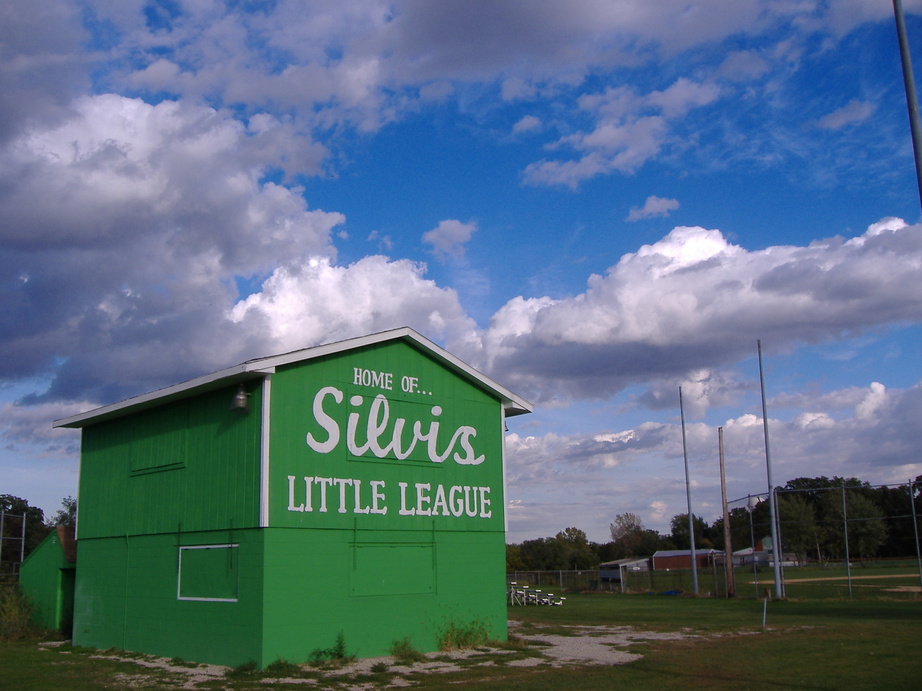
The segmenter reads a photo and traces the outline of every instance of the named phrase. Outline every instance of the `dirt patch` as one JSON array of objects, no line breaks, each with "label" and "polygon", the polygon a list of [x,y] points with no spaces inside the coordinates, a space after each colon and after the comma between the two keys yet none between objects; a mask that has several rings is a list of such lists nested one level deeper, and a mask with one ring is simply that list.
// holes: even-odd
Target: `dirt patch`
[{"label": "dirt patch", "polygon": [[[466,670],[501,666],[518,667],[535,667],[542,665],[558,668],[575,665],[620,665],[639,659],[641,654],[627,650],[634,644],[655,640],[681,640],[701,637],[690,633],[661,633],[637,630],[626,626],[548,626],[546,634],[541,627],[530,626],[526,633],[518,622],[509,622],[510,633],[523,643],[517,648],[497,648],[485,646],[470,650],[430,653],[422,661],[403,666],[390,656],[360,659],[334,668],[320,669],[304,665],[298,667],[310,677],[262,678],[260,683],[271,689],[274,683],[303,684],[307,687],[326,688],[323,679],[327,679],[338,688],[358,691],[373,688],[398,688],[415,686],[412,676],[457,672]],[[172,686],[185,689],[197,689],[202,684],[212,684],[224,678],[231,668],[214,665],[191,665],[153,656],[125,655],[114,652],[93,655],[99,658],[133,663],[142,668],[168,675]],[[152,679],[139,670],[138,674],[119,675],[119,684],[126,688],[144,688],[151,685]],[[386,683],[370,683],[361,680],[381,670],[386,670]]]},{"label": "dirt patch", "polygon": [[[166,673],[172,678],[181,681],[176,688],[189,689],[197,689],[199,683],[212,682],[218,679],[223,679],[229,668],[217,665],[199,664],[176,664],[170,659],[152,656],[134,657],[123,657],[116,654],[108,655],[101,654],[92,656],[96,658],[131,662],[141,667]],[[125,688],[142,688],[147,685],[150,680],[142,675],[124,675],[120,682]]]},{"label": "dirt patch", "polygon": [[[570,664],[594,664],[611,665],[624,664],[640,658],[640,654],[628,652],[624,649],[636,643],[654,640],[678,640],[694,638],[692,634],[646,632],[623,626],[572,626],[566,627],[568,635],[558,635],[537,633],[529,634],[515,633],[518,637],[527,643],[542,646],[541,650],[547,660],[531,659],[511,661],[509,666],[529,666],[549,661],[553,666],[558,667]],[[510,630],[515,631],[515,622],[510,622]]]},{"label": "dirt patch", "polygon": [[890,588],[884,588],[885,592],[906,593],[922,593],[922,586],[907,586],[898,586]]},{"label": "dirt patch", "polygon": [[[849,580],[849,576],[845,575],[843,576],[813,577],[809,578],[784,578],[782,582],[789,583],[823,582],[826,581],[845,581]],[[882,575],[853,575],[850,577],[852,581],[859,580],[893,579],[914,577],[916,574],[886,574]],[[770,579],[768,580],[760,580],[758,585],[773,585],[774,581]]]}]

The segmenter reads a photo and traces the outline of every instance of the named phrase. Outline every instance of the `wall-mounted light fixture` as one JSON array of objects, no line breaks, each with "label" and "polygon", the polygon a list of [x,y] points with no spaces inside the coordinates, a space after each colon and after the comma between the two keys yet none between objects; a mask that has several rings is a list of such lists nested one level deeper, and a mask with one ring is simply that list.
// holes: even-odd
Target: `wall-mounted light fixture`
[{"label": "wall-mounted light fixture", "polygon": [[243,384],[240,384],[232,399],[230,409],[239,411],[242,413],[249,413],[249,396]]}]

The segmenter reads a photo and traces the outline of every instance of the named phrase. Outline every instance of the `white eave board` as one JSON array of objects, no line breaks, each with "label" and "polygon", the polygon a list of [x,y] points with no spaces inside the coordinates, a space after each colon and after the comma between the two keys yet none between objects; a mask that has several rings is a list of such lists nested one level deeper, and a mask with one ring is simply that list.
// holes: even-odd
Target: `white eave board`
[{"label": "white eave board", "polygon": [[404,340],[432,356],[461,377],[482,388],[492,392],[502,401],[507,417],[532,412],[532,404],[508,390],[408,327],[402,327],[397,329],[249,361],[236,366],[168,387],[52,422],[54,427],[80,428],[202,392],[258,378],[274,372],[279,367],[388,341]]}]

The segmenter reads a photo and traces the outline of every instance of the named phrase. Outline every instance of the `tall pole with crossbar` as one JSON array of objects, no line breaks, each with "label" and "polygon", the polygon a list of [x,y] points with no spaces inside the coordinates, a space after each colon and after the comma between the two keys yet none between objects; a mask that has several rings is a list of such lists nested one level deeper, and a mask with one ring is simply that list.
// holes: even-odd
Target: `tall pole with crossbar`
[{"label": "tall pole with crossbar", "polygon": [[915,88],[911,58],[901,0],[893,0],[894,9],[905,89],[910,122],[910,129],[913,146],[915,166],[920,198],[920,205],[922,205],[922,125],[920,119],[919,107]]},{"label": "tall pole with crossbar", "polygon": [[757,341],[759,366],[762,404],[768,491],[772,546],[774,586],[775,597],[779,599],[783,597],[781,578],[781,557],[776,518],[777,512],[776,497],[772,477],[771,456],[769,439],[768,420],[763,367],[761,341]]},{"label": "tall pole with crossbar", "polygon": [[693,590],[696,595],[699,593],[696,547],[694,531],[694,515],[692,509],[690,482],[686,439],[684,409],[682,397],[682,390],[679,386],[679,394],[680,412],[682,433],[683,453],[685,469],[688,518],[690,537],[690,547],[693,585]]}]

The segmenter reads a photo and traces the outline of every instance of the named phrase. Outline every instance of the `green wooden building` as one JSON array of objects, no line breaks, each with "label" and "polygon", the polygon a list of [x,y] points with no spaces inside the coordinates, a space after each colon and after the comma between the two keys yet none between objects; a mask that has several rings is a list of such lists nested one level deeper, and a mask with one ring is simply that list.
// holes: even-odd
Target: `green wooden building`
[{"label": "green wooden building", "polygon": [[33,621],[42,628],[70,631],[73,618],[73,603],[76,567],[76,549],[73,527],[61,527],[55,529],[34,549],[21,565],[19,577],[21,591],[29,599],[33,609]]},{"label": "green wooden building", "polygon": [[255,361],[53,423],[58,427],[82,428],[73,637],[74,645],[126,649],[190,660],[232,665],[306,660],[314,650],[331,648],[342,632],[348,653],[364,657],[386,654],[394,641],[407,637],[419,650],[436,650],[440,633],[448,626],[484,626],[498,639],[506,638],[503,437],[506,417],[530,412],[531,405],[407,327]]}]

